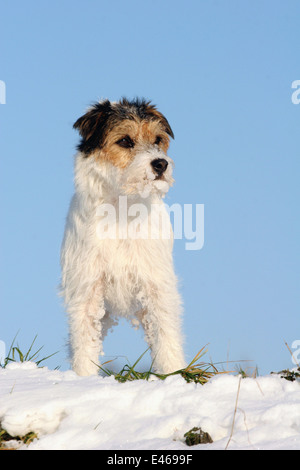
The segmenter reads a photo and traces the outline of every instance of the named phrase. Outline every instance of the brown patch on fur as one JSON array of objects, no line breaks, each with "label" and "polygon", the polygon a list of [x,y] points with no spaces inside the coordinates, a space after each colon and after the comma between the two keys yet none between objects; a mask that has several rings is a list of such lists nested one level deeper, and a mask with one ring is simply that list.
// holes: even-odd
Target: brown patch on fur
[{"label": "brown patch on fur", "polygon": [[141,134],[143,141],[151,145],[155,144],[157,137],[159,137],[160,141],[157,145],[166,153],[169,147],[170,140],[168,135],[164,127],[160,121],[151,120],[149,121],[145,121],[141,123]]},{"label": "brown patch on fur", "polygon": [[[114,125],[107,133],[103,147],[101,150],[94,153],[94,157],[98,160],[111,162],[114,165],[120,168],[125,168],[134,158],[136,154],[151,145],[158,145],[164,152],[167,152],[169,145],[169,137],[162,123],[157,120],[141,120],[135,117],[135,119],[126,119],[117,124]],[[117,143],[117,142],[128,136],[135,145],[131,148],[124,148]],[[159,137],[159,143],[155,144],[155,143]]]},{"label": "brown patch on fur", "polygon": [[[79,131],[81,140],[77,148],[82,153],[84,158],[86,158],[93,154],[111,161],[118,166],[123,167],[128,163],[134,154],[133,149],[137,150],[142,145],[159,145],[166,153],[169,143],[169,137],[175,138],[173,132],[165,116],[157,110],[155,106],[149,101],[137,98],[131,101],[123,98],[118,102],[112,103],[108,100],[101,101],[95,104],[82,116],[76,121],[73,127]],[[118,133],[120,134],[120,139],[131,136],[129,142],[120,144],[121,150],[115,148]],[[130,129],[125,129],[128,125]]]}]

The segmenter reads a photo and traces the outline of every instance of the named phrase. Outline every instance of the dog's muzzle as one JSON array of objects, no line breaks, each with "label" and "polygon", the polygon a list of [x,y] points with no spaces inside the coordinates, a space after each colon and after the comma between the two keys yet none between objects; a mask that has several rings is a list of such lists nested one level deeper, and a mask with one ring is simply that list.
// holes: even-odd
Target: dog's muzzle
[{"label": "dog's muzzle", "polygon": [[158,176],[159,177],[165,172],[168,166],[168,161],[162,158],[159,158],[154,160],[151,163],[151,165],[155,172]]}]

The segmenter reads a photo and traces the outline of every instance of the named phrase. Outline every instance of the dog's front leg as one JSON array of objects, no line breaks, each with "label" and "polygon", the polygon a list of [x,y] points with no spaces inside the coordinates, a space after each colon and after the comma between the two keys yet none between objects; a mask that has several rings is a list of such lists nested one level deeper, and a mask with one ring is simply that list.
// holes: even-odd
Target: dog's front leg
[{"label": "dog's front leg", "polygon": [[171,279],[166,279],[162,282],[151,286],[149,291],[147,288],[148,294],[145,303],[145,309],[141,319],[145,334],[145,338],[151,349],[154,370],[163,373],[169,373],[184,368],[186,364],[185,363],[183,350],[180,318],[181,312],[181,300],[176,287],[176,278],[171,276]]},{"label": "dog's front leg", "polygon": [[83,292],[76,292],[74,296],[70,300],[68,307],[69,319],[70,343],[70,351],[72,368],[78,375],[85,376],[97,374],[99,370],[98,363],[99,355],[102,351],[102,326],[101,321],[105,314],[103,295],[101,282],[89,287]]}]

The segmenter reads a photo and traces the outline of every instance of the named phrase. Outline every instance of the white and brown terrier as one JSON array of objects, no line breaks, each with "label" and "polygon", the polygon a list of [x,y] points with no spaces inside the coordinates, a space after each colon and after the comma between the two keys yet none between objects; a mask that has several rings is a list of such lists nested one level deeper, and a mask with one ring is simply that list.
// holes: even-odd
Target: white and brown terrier
[{"label": "white and brown terrier", "polygon": [[[75,190],[67,219],[61,255],[62,274],[61,289],[69,316],[71,361],[73,370],[80,375],[89,375],[98,373],[99,354],[103,354],[102,343],[107,331],[117,323],[117,317],[123,316],[131,320],[134,325],[142,324],[145,332],[145,338],[150,347],[155,370],[164,374],[185,367],[180,323],[181,301],[177,288],[177,280],[174,272],[172,254],[173,237],[163,237],[160,227],[153,237],[153,214],[158,213],[170,225],[170,220],[162,199],[173,182],[172,173],[173,162],[167,155],[170,137],[175,138],[167,120],[151,103],[141,99],[130,101],[124,98],[118,102],[100,101],[93,106],[73,124],[82,136],[75,159]],[[126,199],[127,215],[132,217],[142,207],[147,209],[140,218],[136,233],[124,225],[124,215],[120,209]],[[102,236],[99,229],[110,206],[114,209],[115,218],[107,231],[115,236]]]}]

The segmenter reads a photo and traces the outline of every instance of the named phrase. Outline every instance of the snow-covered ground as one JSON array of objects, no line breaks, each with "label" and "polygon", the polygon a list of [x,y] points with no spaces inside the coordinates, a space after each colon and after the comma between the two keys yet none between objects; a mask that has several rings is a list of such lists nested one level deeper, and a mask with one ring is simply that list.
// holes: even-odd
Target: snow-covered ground
[{"label": "snow-covered ground", "polygon": [[[0,369],[0,424],[12,437],[34,431],[39,436],[28,447],[24,445],[21,449],[95,449],[118,450],[180,450],[225,449],[230,437],[228,449],[300,449],[300,381],[289,382],[277,375],[243,379],[229,374],[217,375],[203,386],[189,383],[179,376],[170,377],[165,380],[136,381],[119,384],[113,377],[78,377],[71,371],[62,372],[39,368],[33,363],[10,363],[6,369]],[[182,436],[194,426],[200,427],[212,437],[213,443],[187,447]]]}]

